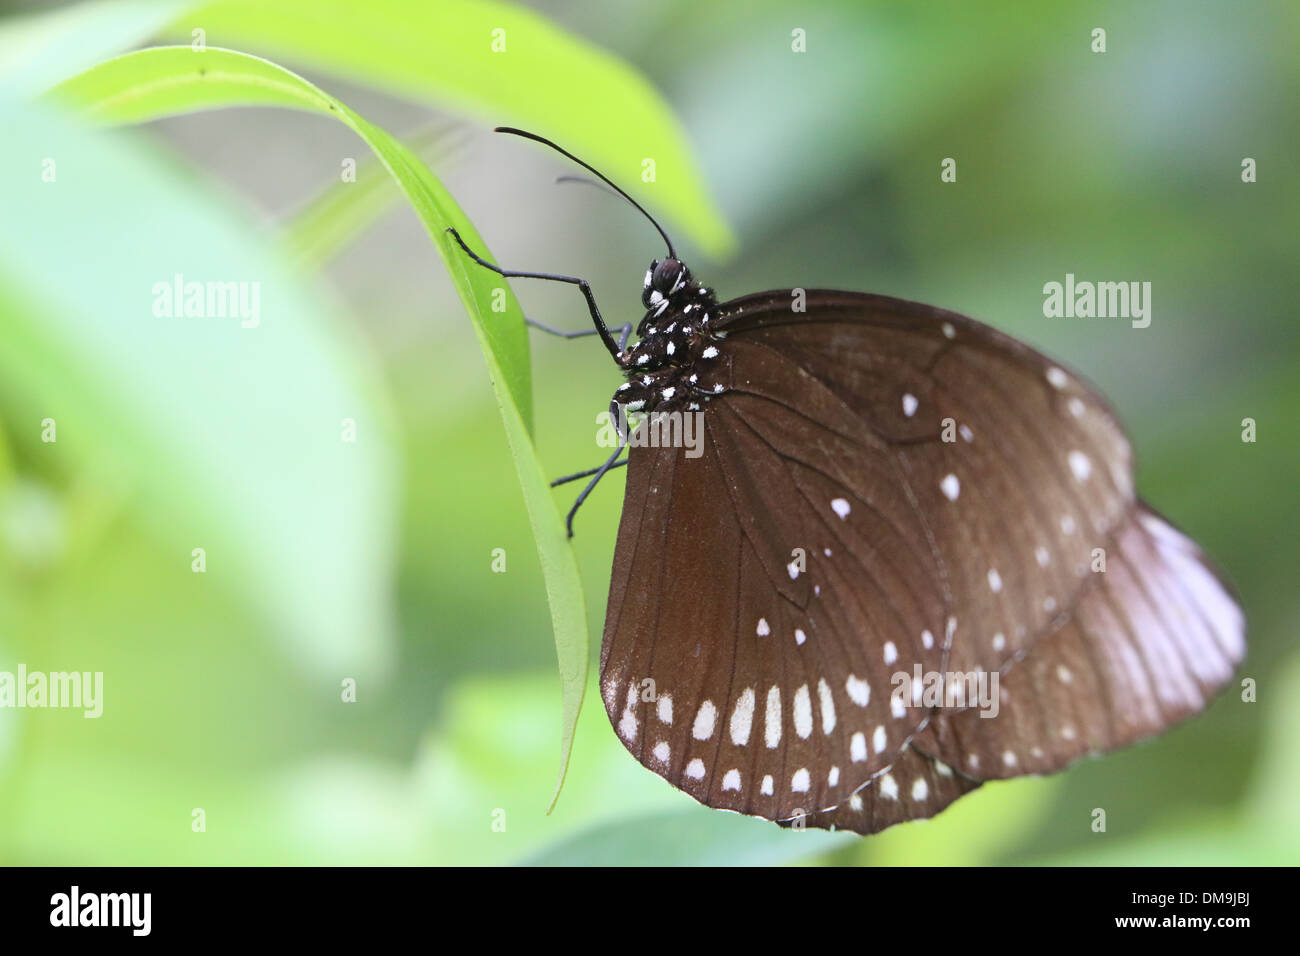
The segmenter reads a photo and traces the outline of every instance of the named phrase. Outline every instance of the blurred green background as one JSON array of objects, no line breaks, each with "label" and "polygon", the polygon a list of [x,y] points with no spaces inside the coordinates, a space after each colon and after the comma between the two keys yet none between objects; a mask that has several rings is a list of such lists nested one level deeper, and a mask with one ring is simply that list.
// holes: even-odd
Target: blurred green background
[{"label": "blurred green background", "polygon": [[[110,3],[0,6],[0,539],[0,669],[104,671],[104,712],[0,709],[0,862],[37,864],[508,863],[1294,863],[1300,860],[1300,657],[1297,653],[1297,359],[1300,11],[1293,2],[997,4],[689,2],[485,4],[463,3]],[[694,157],[665,170],[662,203],[634,166],[609,170],[662,214],[695,272],[726,296],[796,284],[882,292],[956,309],[1029,341],[1096,382],[1135,439],[1141,494],[1200,542],[1234,581],[1247,611],[1254,703],[1231,686],[1207,714],[1155,741],[1049,778],[987,785],[935,819],[870,838],[796,832],[701,808],[627,757],[590,691],[556,812],[545,814],[559,760],[560,700],[546,590],[498,412],[471,324],[420,223],[352,132],[319,116],[273,109],[231,108],[105,131],[38,94],[101,60],[154,42],[190,42],[198,25],[210,44],[265,56],[301,73],[420,152],[506,266],[588,276],[609,320],[638,319],[641,277],[658,238],[631,210],[595,190],[552,182],[572,169],[540,147],[486,132],[495,123],[522,123],[585,150]],[[620,379],[599,343],[533,337],[534,441],[550,475],[597,464],[595,417]],[[1042,317],[1042,285],[1065,276],[1153,283],[1153,323]],[[260,283],[262,323],[154,317],[151,288],[174,275]],[[576,542],[596,657],[622,489],[612,475],[581,512]],[[529,316],[577,330],[588,320],[572,288],[514,282]],[[483,43],[483,16],[507,24],[506,51],[444,68],[438,43]],[[358,183],[339,185],[345,159],[358,160]],[[957,159],[957,183],[939,181],[943,158]],[[643,76],[645,100],[614,95]],[[1090,831],[1094,807],[1107,809],[1108,832]],[[1243,158],[1256,160],[1258,182],[1242,183]],[[1095,27],[1107,30],[1107,52],[1091,52]],[[1258,441],[1241,441],[1243,418],[1256,420]]]}]

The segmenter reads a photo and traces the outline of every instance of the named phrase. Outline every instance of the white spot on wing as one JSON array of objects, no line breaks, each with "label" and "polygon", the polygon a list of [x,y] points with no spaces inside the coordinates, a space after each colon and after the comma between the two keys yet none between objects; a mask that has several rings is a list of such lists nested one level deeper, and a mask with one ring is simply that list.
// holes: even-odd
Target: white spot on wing
[{"label": "white spot on wing", "polygon": [[1076,479],[1081,482],[1085,481],[1090,476],[1092,468],[1091,462],[1087,455],[1080,451],[1076,450],[1069,451],[1068,459],[1070,468]]},{"label": "white spot on wing", "polygon": [[731,738],[734,744],[738,746],[743,746],[747,745],[751,732],[756,700],[754,688],[746,688],[737,700],[731,716],[729,729]]},{"label": "white spot on wing", "polygon": [[861,679],[851,673],[846,680],[846,691],[852,701],[862,707],[867,707],[870,697],[870,685],[865,679]]},{"label": "white spot on wing", "polygon": [[741,791],[741,776],[739,770],[734,768],[727,771],[722,782],[722,790],[726,791],[730,790]]},{"label": "white spot on wing", "polygon": [[626,740],[630,742],[636,739],[639,723],[634,711],[637,701],[637,693],[635,684],[629,684],[625,706],[619,724],[619,733]]},{"label": "white spot on wing", "polygon": [[897,800],[899,790],[897,783],[894,779],[891,774],[886,773],[881,777],[879,787],[882,796],[887,799],[892,800]]},{"label": "white spot on wing", "polygon": [[909,393],[904,393],[902,400],[902,405],[905,416],[910,418],[913,417],[918,407],[919,403],[916,397]]},{"label": "white spot on wing", "polygon": [[1054,387],[1060,389],[1065,387],[1068,383],[1068,377],[1064,371],[1058,367],[1052,366],[1047,369],[1046,374],[1047,381]]},{"label": "white spot on wing", "polygon": [[801,768],[794,773],[792,779],[791,788],[792,792],[807,792],[810,788],[810,776],[809,771],[805,768]]},{"label": "white spot on wing", "polygon": [[669,744],[665,741],[659,741],[653,749],[653,754],[659,762],[667,764],[669,761],[671,750]]},{"label": "white spot on wing", "polygon": [[852,762],[862,762],[866,761],[868,754],[865,734],[858,732],[852,735],[850,746],[850,754]]},{"label": "white spot on wing", "polygon": [[951,501],[956,501],[960,493],[960,484],[959,480],[955,474],[950,473],[943,478],[940,484],[941,489],[944,495]]},{"label": "white spot on wing", "polygon": [[813,728],[813,719],[810,694],[808,684],[802,684],[795,693],[793,701],[794,710],[793,715],[795,730],[799,737],[805,739],[809,737]]},{"label": "white spot on wing", "polygon": [[770,627],[765,618],[760,617],[756,626],[756,634],[761,637],[770,635]]},{"label": "white spot on wing", "polygon": [[924,778],[917,778],[914,782],[911,792],[912,800],[919,802],[924,801],[928,795],[928,786]]},{"label": "white spot on wing", "polygon": [[836,724],[836,713],[831,690],[825,679],[821,678],[818,682],[818,689],[820,704],[823,734],[831,734]]},{"label": "white spot on wing", "polygon": [[883,660],[886,665],[893,664],[897,659],[897,651],[896,647],[892,641],[887,641],[883,647]]},{"label": "white spot on wing", "polygon": [[843,520],[847,518],[851,510],[849,502],[843,498],[836,498],[831,501],[830,505],[833,511]]},{"label": "white spot on wing", "polygon": [[716,708],[711,700],[705,700],[698,709],[695,719],[692,732],[694,738],[701,741],[710,739],[715,729],[716,717]]},{"label": "white spot on wing", "polygon": [[685,771],[686,775],[693,779],[699,780],[703,778],[705,774],[704,764],[700,758],[694,758],[689,763]]},{"label": "white spot on wing", "polygon": [[770,775],[765,775],[761,783],[760,791],[764,795],[772,796],[774,791],[773,783],[774,785],[773,777]]},{"label": "white spot on wing", "polygon": [[658,697],[657,708],[658,718],[663,723],[671,725],[673,721],[673,707],[671,695],[663,694]]},{"label": "white spot on wing", "polygon": [[772,685],[767,695],[765,717],[765,742],[768,749],[775,749],[779,744],[782,736],[780,691],[778,685]]},{"label": "white spot on wing", "polygon": [[987,573],[989,588],[994,593],[1000,593],[1002,589],[1002,580],[999,573],[996,569],[991,568]]}]

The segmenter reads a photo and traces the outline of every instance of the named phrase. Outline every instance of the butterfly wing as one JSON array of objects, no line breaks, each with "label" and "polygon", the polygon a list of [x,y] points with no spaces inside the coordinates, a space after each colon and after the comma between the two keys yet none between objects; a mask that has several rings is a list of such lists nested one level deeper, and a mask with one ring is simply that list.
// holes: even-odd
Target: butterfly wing
[{"label": "butterfly wing", "polygon": [[[1029,347],[974,320],[944,310],[882,296],[808,290],[805,312],[794,312],[790,292],[768,292],[727,303],[720,323],[730,347],[739,341],[771,350],[826,387],[880,441],[906,488],[913,522],[932,550],[940,588],[955,620],[956,635],[947,668],[960,672],[996,670],[1022,654],[1070,608],[1086,584],[1090,553],[1128,512],[1134,502],[1130,445],[1104,400],[1072,374]],[[765,389],[765,382],[735,382],[738,391]]]},{"label": "butterfly wing", "polygon": [[[764,293],[726,304],[716,328],[725,333],[726,392],[704,406],[705,440],[698,459],[681,448],[632,448],[601,661],[602,695],[618,735],[641,762],[705,804],[780,820],[799,819],[869,832],[902,819],[931,815],[974,784],[950,767],[970,752],[950,725],[925,732],[930,711],[918,705],[921,673],[1008,671],[1044,637],[1062,629],[1091,585],[1090,559],[1135,511],[1129,445],[1104,401],[1072,374],[1017,341],[955,313],[883,297],[816,291],[807,293],[807,312],[792,312],[789,292]],[[929,750],[907,748],[919,732]]]},{"label": "butterfly wing", "polygon": [[825,829],[851,830],[867,836],[897,824],[933,816],[961,797],[979,787],[981,783],[955,771],[950,766],[907,745],[899,755],[895,764],[835,808],[812,813],[792,821],[782,821],[783,826],[806,826]]},{"label": "butterfly wing", "polygon": [[[872,775],[890,766],[905,743],[928,719],[924,707],[900,706],[890,693],[892,671],[939,667],[943,652],[940,642],[920,635],[942,632],[942,606],[925,583],[934,574],[925,550],[883,518],[862,525],[854,537],[829,500],[860,501],[873,470],[859,441],[826,437],[826,455],[842,455],[831,475],[800,476],[801,463],[787,461],[760,439],[734,411],[717,402],[705,417],[707,431],[700,458],[690,458],[685,448],[632,448],[602,652],[601,687],[608,714],[625,745],[638,760],[705,804],[779,820],[843,803]],[[905,504],[883,475],[873,493],[896,509]],[[816,481],[817,494],[809,498],[798,483]],[[864,531],[878,536],[871,546],[858,539]]]},{"label": "butterfly wing", "polygon": [[1070,619],[1001,677],[1000,699],[995,716],[982,716],[978,709],[941,713],[917,740],[915,747],[977,779],[990,779],[1053,772],[1085,756],[1110,751],[1153,735],[1202,710],[1232,676],[1245,651],[1244,618],[1236,602],[1194,543],[1142,504],[1111,538],[1100,566]]},{"label": "butterfly wing", "polygon": [[1098,569],[1071,617],[1000,675],[998,710],[990,717],[977,708],[939,711],[891,768],[835,809],[811,814],[802,822],[809,826],[873,833],[895,823],[932,816],[985,781],[1057,771],[1085,756],[1108,752],[1161,732],[1200,711],[1230,678],[1245,652],[1244,618],[1233,596],[1193,542],[1145,505],[1140,505],[1112,536],[1104,572]]}]

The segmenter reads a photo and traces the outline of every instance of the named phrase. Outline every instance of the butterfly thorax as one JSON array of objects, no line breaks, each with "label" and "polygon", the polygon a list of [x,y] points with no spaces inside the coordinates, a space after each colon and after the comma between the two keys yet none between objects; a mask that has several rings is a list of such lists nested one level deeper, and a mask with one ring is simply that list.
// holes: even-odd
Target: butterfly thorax
[{"label": "butterfly thorax", "polygon": [[719,313],[714,293],[692,278],[686,266],[675,258],[652,262],[644,280],[643,303],[648,310],[636,330],[641,339],[623,351],[620,360],[629,380],[617,389],[613,400],[631,412],[699,411],[710,399],[726,390],[728,367],[720,346],[725,335],[711,328]]}]

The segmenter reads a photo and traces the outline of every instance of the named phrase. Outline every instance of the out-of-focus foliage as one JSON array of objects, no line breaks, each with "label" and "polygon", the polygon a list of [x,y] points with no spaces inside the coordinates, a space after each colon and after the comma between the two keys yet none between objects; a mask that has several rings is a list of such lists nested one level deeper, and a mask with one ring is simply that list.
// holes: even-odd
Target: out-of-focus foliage
[{"label": "out-of-focus foliage", "polygon": [[307,110],[338,119],[360,136],[383,164],[419,216],[445,264],[478,335],[498,401],[546,577],[563,690],[564,712],[560,784],[568,763],[574,727],[582,701],[588,664],[588,647],[581,588],[574,559],[528,434],[531,414],[531,379],[525,330],[517,303],[499,276],[472,263],[449,233],[453,229],[470,248],[491,254],[442,185],[405,145],[299,76],[263,59],[214,47],[198,52],[186,47],[161,47],[124,54],[59,84],[50,94],[53,101],[73,106],[80,114],[100,122],[136,122],[220,107],[255,105]]},{"label": "out-of-focus foliage", "polygon": [[[1107,393],[1135,439],[1141,493],[1201,542],[1237,586],[1248,616],[1253,704],[1231,687],[1208,713],[1157,740],[1048,778],[988,785],[935,819],[866,840],[797,832],[700,808],[628,758],[596,705],[581,715],[569,779],[554,815],[546,816],[560,725],[546,594],[513,469],[471,325],[408,206],[346,243],[347,201],[326,264],[298,276],[281,275],[296,210],[334,182],[357,142],[317,119],[263,109],[206,113],[105,136],[15,103],[1,189],[10,225],[10,193],[63,210],[0,246],[0,667],[104,670],[106,715],[0,709],[0,858],[14,862],[446,862],[1295,863],[1296,695],[1297,442],[1300,277],[1293,266],[1300,186],[1290,171],[1300,138],[1291,92],[1300,78],[1295,4],[1172,3],[1078,5],[789,3],[637,3],[610,14],[579,0],[548,0],[535,8],[552,23],[523,36],[566,37],[561,48],[531,50],[539,85],[563,72],[559,49],[606,50],[642,71],[672,106],[724,216],[739,227],[739,255],[722,263],[701,256],[721,244],[627,163],[655,154],[653,141],[593,154],[682,230],[692,267],[725,295],[791,285],[862,289],[920,299],[980,317],[1060,357]],[[285,61],[394,133],[451,123],[464,140],[432,165],[504,265],[588,276],[610,321],[637,318],[641,272],[660,246],[646,223],[599,191],[549,184],[569,167],[533,145],[477,133],[484,120],[529,122],[572,143],[664,121],[598,89],[554,99],[521,92],[517,114],[498,116],[436,89],[439,4],[350,5],[376,20],[350,51],[287,33],[250,4],[213,4],[207,42]],[[598,342],[534,340],[535,442],[550,475],[597,464],[595,417],[619,380]],[[283,318],[225,341],[206,319],[146,335],[150,288],[181,254],[186,275],[256,277],[282,291]],[[1152,282],[1153,323],[1043,318],[1042,286],[1065,277]],[[622,478],[614,475],[582,510],[575,544],[594,632],[600,628]],[[91,30],[78,42],[74,9],[59,13],[66,76],[151,35],[190,37],[191,14],[121,28],[116,50]],[[571,329],[588,323],[573,289],[514,282],[528,315]],[[336,411],[324,440],[301,425],[324,402],[365,406],[370,424],[340,462]],[[284,549],[189,569],[200,519],[218,535]],[[409,33],[388,69],[373,51],[402,29]],[[339,659],[347,649],[390,663],[370,673]],[[340,680],[360,676],[356,703],[340,702]],[[61,422],[56,445],[40,442],[43,418]],[[323,644],[300,639],[297,624],[315,619]],[[58,159],[58,185],[40,182],[43,159]],[[940,162],[957,159],[957,183],[940,182]],[[1090,52],[1095,27],[1107,29],[1107,53]],[[1258,182],[1241,182],[1243,158],[1257,161]],[[0,67],[15,48],[0,21]],[[191,831],[193,808],[207,810],[207,832]],[[1107,810],[1107,833],[1091,831],[1093,809]],[[1258,441],[1241,441],[1244,418],[1257,422]]]}]

